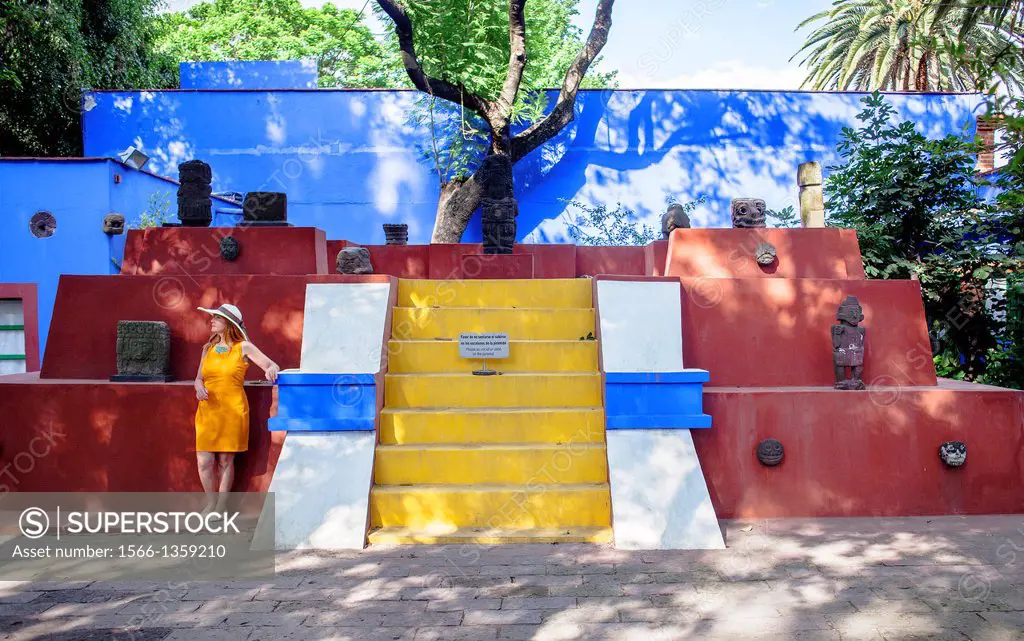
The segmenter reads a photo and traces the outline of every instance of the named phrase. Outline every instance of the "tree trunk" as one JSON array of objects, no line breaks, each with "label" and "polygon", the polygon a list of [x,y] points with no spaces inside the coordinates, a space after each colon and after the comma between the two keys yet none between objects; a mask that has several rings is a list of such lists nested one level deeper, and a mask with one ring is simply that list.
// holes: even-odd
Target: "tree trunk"
[{"label": "tree trunk", "polygon": [[433,244],[456,244],[460,242],[470,219],[479,206],[482,195],[482,187],[475,174],[467,181],[453,181],[442,185],[431,242]]}]

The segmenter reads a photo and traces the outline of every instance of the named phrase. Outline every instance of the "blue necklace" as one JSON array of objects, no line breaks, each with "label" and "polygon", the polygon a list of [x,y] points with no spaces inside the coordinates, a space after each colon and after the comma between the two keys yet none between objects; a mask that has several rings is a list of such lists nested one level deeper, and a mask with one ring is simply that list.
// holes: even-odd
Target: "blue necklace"
[{"label": "blue necklace", "polygon": [[227,346],[222,344],[217,344],[215,347],[215,351],[218,353],[222,354],[226,353],[230,351],[230,347]]}]

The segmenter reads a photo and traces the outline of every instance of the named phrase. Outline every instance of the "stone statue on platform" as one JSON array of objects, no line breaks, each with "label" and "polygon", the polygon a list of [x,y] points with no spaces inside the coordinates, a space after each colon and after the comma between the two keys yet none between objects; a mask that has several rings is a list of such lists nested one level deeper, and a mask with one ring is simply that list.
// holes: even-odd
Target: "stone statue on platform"
[{"label": "stone statue on platform", "polygon": [[[864,358],[865,328],[858,326],[864,319],[863,311],[857,299],[849,295],[838,307],[836,318],[840,323],[831,327],[835,376],[835,389],[844,390],[864,390],[865,386],[862,379]],[[852,377],[846,378],[849,370]]]},{"label": "stone statue on platform", "polygon": [[733,228],[766,228],[766,203],[763,199],[749,198],[739,198],[731,200],[731,208]]},{"label": "stone statue on platform", "polygon": [[336,260],[336,271],[341,274],[373,274],[373,269],[369,252],[365,247],[353,247],[346,247],[339,251]]},{"label": "stone statue on platform", "polygon": [[677,228],[690,228],[691,224],[690,220],[682,206],[676,203],[669,206],[667,212],[663,215],[661,220],[662,226],[662,237],[667,240],[670,236],[672,231]]}]

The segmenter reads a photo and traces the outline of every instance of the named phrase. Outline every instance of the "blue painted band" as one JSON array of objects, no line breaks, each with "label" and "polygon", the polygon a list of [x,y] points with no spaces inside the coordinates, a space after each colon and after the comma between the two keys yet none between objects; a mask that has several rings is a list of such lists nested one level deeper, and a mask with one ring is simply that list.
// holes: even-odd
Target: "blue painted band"
[{"label": "blue painted band", "polygon": [[310,432],[357,431],[371,431],[375,430],[374,417],[367,417],[340,419],[312,418],[289,418],[273,417],[269,419],[268,424],[269,431]]},{"label": "blue painted band", "polygon": [[703,383],[709,381],[709,371],[700,369],[687,369],[677,372],[609,372],[605,373],[606,382],[611,383]]},{"label": "blue painted band", "polygon": [[705,429],[711,427],[711,417],[703,413],[703,385],[710,377],[706,370],[691,369],[678,372],[637,372],[605,373],[605,412],[607,429]]},{"label": "blue painted band", "polygon": [[711,427],[711,416],[706,414],[682,415],[623,415],[607,417],[607,429],[705,429]]},{"label": "blue painted band", "polygon": [[295,371],[282,373],[278,376],[277,414],[268,424],[270,431],[337,431],[372,430],[377,412],[377,388],[374,374],[301,373]]},{"label": "blue painted band", "polygon": [[276,384],[281,385],[366,385],[375,385],[375,374],[314,373],[294,372],[280,372]]}]

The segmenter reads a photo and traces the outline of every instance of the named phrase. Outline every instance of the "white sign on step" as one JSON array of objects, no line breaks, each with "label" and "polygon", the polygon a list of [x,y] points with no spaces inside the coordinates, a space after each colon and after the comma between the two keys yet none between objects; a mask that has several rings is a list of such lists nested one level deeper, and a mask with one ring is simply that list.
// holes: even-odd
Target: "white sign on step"
[{"label": "white sign on step", "polygon": [[509,339],[507,333],[460,333],[459,338],[459,353],[461,358],[478,359],[494,359],[509,358]]}]

